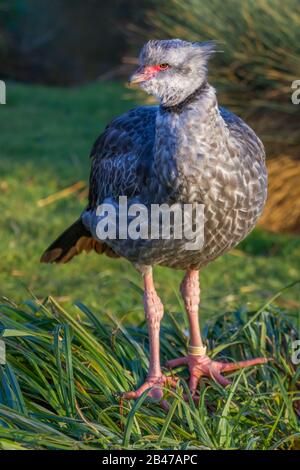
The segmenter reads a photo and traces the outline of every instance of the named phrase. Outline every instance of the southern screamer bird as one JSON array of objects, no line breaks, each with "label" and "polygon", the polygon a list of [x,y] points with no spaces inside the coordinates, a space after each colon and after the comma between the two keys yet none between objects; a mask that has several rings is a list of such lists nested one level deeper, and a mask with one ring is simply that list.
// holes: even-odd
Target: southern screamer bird
[{"label": "southern screamer bird", "polygon": [[[171,368],[187,364],[190,374],[189,388],[195,397],[200,377],[207,376],[225,387],[229,382],[222,373],[267,362],[264,357],[233,363],[220,362],[210,359],[202,340],[199,326],[198,309],[200,300],[199,271],[209,263],[238,244],[253,228],[264,207],[267,191],[267,177],[263,145],[252,129],[234,114],[218,106],[215,89],[207,82],[207,63],[214,50],[214,44],[174,40],[150,40],[141,50],[138,69],[129,80],[159,100],[158,106],[139,106],[114,119],[96,141],[91,153],[91,169],[88,205],[77,221],[62,234],[43,254],[41,261],[48,263],[65,263],[81,252],[92,250],[113,257],[124,257],[134,264],[144,278],[144,308],[148,326],[150,353],[149,372],[144,384],[135,391],[125,393],[124,398],[135,399],[149,388],[149,396],[162,398],[162,388],[169,383],[174,386],[174,378],[166,377],[161,370],[159,337],[163,306],[154,286],[152,269],[156,264],[186,271],[180,288],[190,326],[190,338],[187,356],[168,361],[167,366]],[[175,217],[171,218],[171,236],[163,238],[138,238],[120,234],[121,230],[117,223],[116,236],[111,238],[99,237],[98,224],[103,218],[97,209],[103,202],[120,213],[120,196],[127,196],[128,212],[124,218],[130,224],[130,210],[140,203],[149,210],[154,205],[192,207],[190,222],[194,228],[197,216],[196,206],[200,204],[203,209],[203,243],[196,249],[187,249],[187,237],[175,237]],[[163,229],[163,218],[159,215],[159,230]]]}]

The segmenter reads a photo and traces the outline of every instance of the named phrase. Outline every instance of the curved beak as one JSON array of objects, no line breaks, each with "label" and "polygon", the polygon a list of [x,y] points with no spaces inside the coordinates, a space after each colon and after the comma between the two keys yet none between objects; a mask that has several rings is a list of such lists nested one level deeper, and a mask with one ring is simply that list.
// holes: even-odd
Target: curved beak
[{"label": "curved beak", "polygon": [[130,77],[128,81],[129,85],[132,85],[140,83],[146,80],[147,80],[146,67],[142,66],[140,66]]},{"label": "curved beak", "polygon": [[153,66],[140,66],[131,76],[128,81],[128,84],[131,85],[137,84],[148,80],[154,76],[158,70],[157,71],[157,67]]}]

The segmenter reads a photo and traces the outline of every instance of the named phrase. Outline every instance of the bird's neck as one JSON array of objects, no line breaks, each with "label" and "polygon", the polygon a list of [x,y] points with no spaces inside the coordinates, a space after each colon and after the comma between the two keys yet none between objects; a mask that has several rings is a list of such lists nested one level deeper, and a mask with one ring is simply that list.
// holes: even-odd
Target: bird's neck
[{"label": "bird's neck", "polygon": [[199,99],[201,95],[204,95],[205,93],[209,88],[207,81],[205,81],[197,87],[189,94],[181,99],[179,98],[177,99],[175,104],[171,104],[162,103],[160,107],[161,112],[177,113],[177,114],[181,112],[186,109],[186,107]]},{"label": "bird's neck", "polygon": [[213,159],[217,155],[221,148],[226,148],[228,135],[228,131],[220,114],[214,88],[207,83],[178,105],[166,108],[161,106],[157,116],[154,161],[154,170],[161,188],[171,195],[171,199],[190,201],[192,192],[195,198],[201,198],[200,192],[203,188],[202,174],[208,158]]}]

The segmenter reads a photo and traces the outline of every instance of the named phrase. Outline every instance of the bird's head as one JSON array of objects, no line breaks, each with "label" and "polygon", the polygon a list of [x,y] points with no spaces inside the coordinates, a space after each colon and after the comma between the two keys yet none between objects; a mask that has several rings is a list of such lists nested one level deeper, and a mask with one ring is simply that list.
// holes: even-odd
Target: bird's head
[{"label": "bird's head", "polygon": [[130,77],[129,84],[137,84],[148,93],[157,97],[164,106],[173,106],[183,101],[206,81],[207,73],[207,64],[209,58],[215,50],[215,46],[213,42],[190,42],[177,39],[170,40],[151,40],[144,45],[141,51],[139,59],[139,66],[135,73]]}]

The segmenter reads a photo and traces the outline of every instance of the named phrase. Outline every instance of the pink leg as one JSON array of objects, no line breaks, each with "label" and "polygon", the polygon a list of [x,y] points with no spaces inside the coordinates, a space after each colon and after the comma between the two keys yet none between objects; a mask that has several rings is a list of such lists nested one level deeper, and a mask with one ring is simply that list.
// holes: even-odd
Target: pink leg
[{"label": "pink leg", "polygon": [[150,351],[150,358],[148,375],[146,381],[140,388],[134,391],[123,394],[123,398],[128,399],[133,399],[137,398],[146,390],[153,387],[153,388],[148,395],[154,398],[161,399],[163,395],[162,388],[168,384],[173,385],[177,382],[173,378],[164,376],[162,373],[160,363],[160,342],[159,338],[160,330],[160,323],[163,316],[163,305],[155,290],[153,279],[152,270],[144,274],[144,306],[148,327]]},{"label": "pink leg", "polygon": [[188,270],[181,285],[181,291],[189,321],[190,329],[190,342],[187,356],[168,361],[166,365],[171,368],[177,367],[181,365],[188,365],[190,373],[190,379],[189,386],[193,395],[196,391],[200,377],[206,376],[214,380],[223,386],[229,385],[230,381],[221,375],[221,372],[228,372],[247,367],[268,362],[267,358],[258,358],[250,360],[233,363],[224,363],[211,360],[206,354],[206,348],[203,347],[203,343],[201,337],[198,314],[200,299],[199,274],[197,270]]},{"label": "pink leg", "polygon": [[188,270],[181,284],[180,289],[184,301],[186,312],[187,312],[190,328],[190,346],[197,347],[203,347],[199,323],[199,313],[200,295],[199,272],[198,270]]},{"label": "pink leg", "polygon": [[144,308],[148,325],[148,329],[150,348],[150,355],[149,372],[148,377],[161,377],[162,373],[160,363],[160,342],[159,338],[160,330],[160,323],[162,319],[164,311],[163,305],[155,289],[152,272],[151,272],[144,275]]}]

